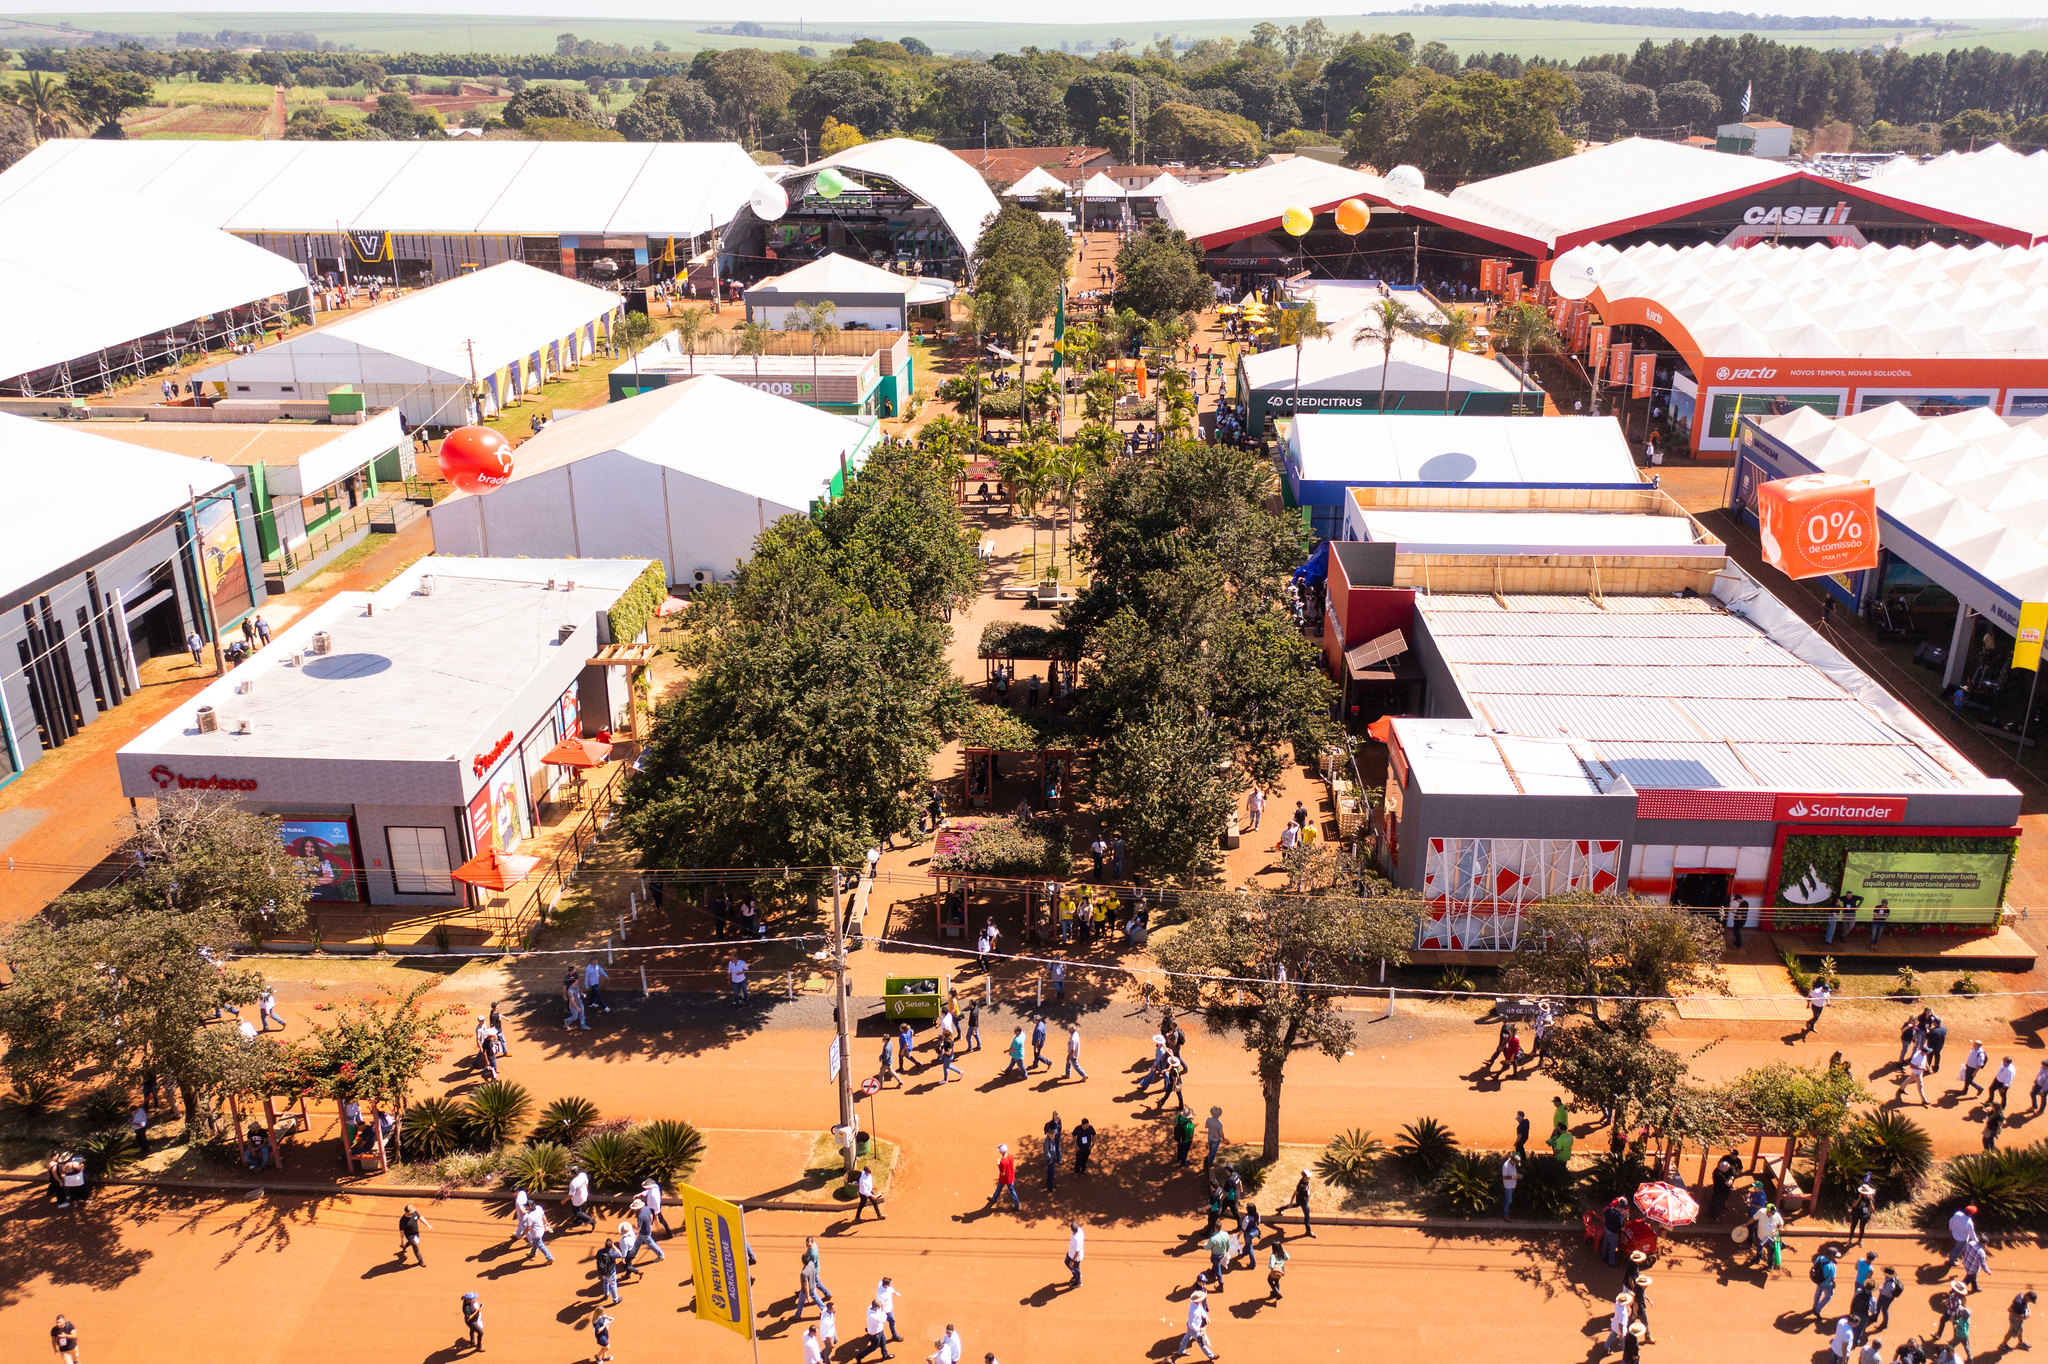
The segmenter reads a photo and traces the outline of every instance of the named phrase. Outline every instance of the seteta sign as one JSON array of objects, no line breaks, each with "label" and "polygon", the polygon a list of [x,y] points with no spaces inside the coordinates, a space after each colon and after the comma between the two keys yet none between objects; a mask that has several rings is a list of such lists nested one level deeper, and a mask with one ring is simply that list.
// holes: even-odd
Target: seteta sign
[{"label": "seteta sign", "polygon": [[1781,795],[1776,798],[1773,816],[1775,822],[1846,823],[1879,823],[1904,821],[1908,800],[1903,797],[1824,795]]}]

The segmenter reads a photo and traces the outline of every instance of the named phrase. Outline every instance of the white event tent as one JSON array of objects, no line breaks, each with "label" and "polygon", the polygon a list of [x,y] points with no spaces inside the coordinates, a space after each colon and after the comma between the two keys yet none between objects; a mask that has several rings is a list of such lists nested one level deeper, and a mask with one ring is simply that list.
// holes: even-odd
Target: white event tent
[{"label": "white event tent", "polygon": [[763,322],[777,330],[792,329],[791,310],[799,305],[831,300],[837,325],[896,331],[907,330],[907,309],[951,298],[956,288],[949,280],[901,275],[833,252],[778,276],[767,278],[747,289],[744,295],[748,320]]},{"label": "white event tent", "polygon": [[0,381],[26,379],[33,396],[61,389],[66,375],[75,384],[94,383],[100,376],[151,361],[179,344],[154,338],[212,318],[198,328],[212,338],[227,332],[223,313],[294,293],[302,310],[308,282],[299,266],[214,228],[125,199],[97,200],[88,197],[69,205],[63,214],[0,205],[0,296],[14,324],[0,330]]},{"label": "white event tent", "polygon": [[1051,193],[1065,194],[1069,186],[1042,166],[1034,166],[1031,170],[1001,192],[1003,198],[1033,198]]},{"label": "white event tent", "polygon": [[397,407],[410,427],[458,425],[473,419],[471,393],[479,390],[485,416],[600,348],[622,303],[617,294],[519,263],[508,262],[432,287],[201,371],[196,377],[220,397],[232,399],[309,399],[348,385],[363,393],[370,408]]},{"label": "white event tent", "polygon": [[842,491],[846,473],[859,467],[880,430],[877,419],[838,417],[715,375],[702,375],[599,408],[559,419],[517,448],[512,481],[487,495],[455,494],[430,512],[437,554],[575,558],[645,557],[663,561],[672,584],[700,583],[728,576],[768,523]]}]

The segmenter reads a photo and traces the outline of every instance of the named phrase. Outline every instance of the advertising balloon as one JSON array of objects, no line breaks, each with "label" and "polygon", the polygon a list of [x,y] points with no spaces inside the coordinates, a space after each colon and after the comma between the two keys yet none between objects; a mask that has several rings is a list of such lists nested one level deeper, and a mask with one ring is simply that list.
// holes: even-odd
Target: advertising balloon
[{"label": "advertising balloon", "polygon": [[1340,202],[1335,211],[1335,222],[1339,230],[1347,235],[1355,236],[1364,230],[1368,224],[1370,216],[1369,206],[1359,199],[1353,198]]},{"label": "advertising balloon", "polygon": [[1579,247],[1565,251],[1553,261],[1549,275],[1550,286],[1558,297],[1571,300],[1583,299],[1591,295],[1600,283],[1601,259],[1597,252],[1587,247]]},{"label": "advertising balloon", "polygon": [[1387,197],[1395,203],[1406,203],[1422,192],[1425,187],[1423,172],[1411,165],[1399,165],[1392,170],[1383,178]]},{"label": "advertising balloon", "polygon": [[1314,215],[1310,209],[1301,205],[1291,205],[1284,209],[1281,216],[1281,224],[1289,234],[1298,237],[1302,236],[1312,227]]},{"label": "advertising balloon", "polygon": [[846,179],[835,169],[827,168],[819,173],[815,182],[815,187],[818,193],[827,200],[832,200],[841,196],[847,187]]},{"label": "advertising balloon", "polygon": [[788,200],[786,191],[777,183],[765,182],[753,189],[748,204],[756,216],[766,221],[775,221],[787,212]]},{"label": "advertising balloon", "polygon": [[478,494],[494,491],[509,481],[513,472],[512,446],[505,436],[487,427],[470,425],[456,429],[443,440],[440,451],[440,463],[443,475],[461,491]]}]

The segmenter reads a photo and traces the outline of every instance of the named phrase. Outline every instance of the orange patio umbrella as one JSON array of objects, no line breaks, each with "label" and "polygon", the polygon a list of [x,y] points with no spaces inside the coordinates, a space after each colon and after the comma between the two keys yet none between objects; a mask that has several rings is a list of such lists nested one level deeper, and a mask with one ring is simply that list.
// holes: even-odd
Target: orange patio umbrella
[{"label": "orange patio umbrella", "polygon": [[665,618],[679,613],[689,607],[690,601],[672,596],[667,596],[658,608],[656,613],[658,617]]},{"label": "orange patio umbrella", "polygon": [[1392,716],[1384,716],[1366,725],[1366,732],[1371,739],[1382,744],[1390,744],[1392,735],[1391,724]]},{"label": "orange patio umbrella", "polygon": [[454,879],[484,889],[496,891],[507,890],[531,876],[541,860],[537,857],[515,854],[494,847],[478,854],[451,873]]},{"label": "orange patio umbrella", "polygon": [[563,740],[545,754],[542,761],[547,764],[575,768],[589,768],[601,765],[608,760],[612,745],[589,738],[574,737]]}]

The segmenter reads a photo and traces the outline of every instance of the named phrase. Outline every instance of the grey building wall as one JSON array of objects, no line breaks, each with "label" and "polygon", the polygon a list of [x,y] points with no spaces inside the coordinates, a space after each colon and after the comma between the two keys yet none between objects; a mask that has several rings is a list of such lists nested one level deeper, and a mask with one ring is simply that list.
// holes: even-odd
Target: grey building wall
[{"label": "grey building wall", "polygon": [[440,827],[446,834],[450,869],[460,866],[467,858],[462,811],[450,806],[388,806],[356,805],[357,833],[363,844],[369,899],[372,904],[408,907],[459,907],[466,902],[461,883],[454,883],[454,893],[447,895],[399,894],[395,891],[387,829],[393,827]]}]

